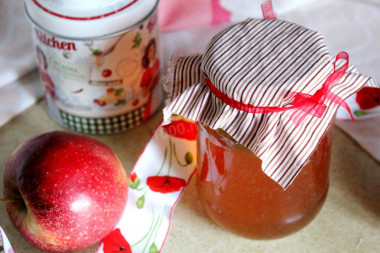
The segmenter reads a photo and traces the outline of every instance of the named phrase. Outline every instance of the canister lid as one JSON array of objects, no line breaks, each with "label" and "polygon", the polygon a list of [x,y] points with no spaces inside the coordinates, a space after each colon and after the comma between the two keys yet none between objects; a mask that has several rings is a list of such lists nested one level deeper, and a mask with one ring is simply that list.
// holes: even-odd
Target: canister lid
[{"label": "canister lid", "polygon": [[133,27],[141,22],[150,16],[156,8],[158,0],[64,0],[25,0],[25,5],[26,11],[31,21],[41,28],[57,36],[75,39],[84,39],[112,35]]}]

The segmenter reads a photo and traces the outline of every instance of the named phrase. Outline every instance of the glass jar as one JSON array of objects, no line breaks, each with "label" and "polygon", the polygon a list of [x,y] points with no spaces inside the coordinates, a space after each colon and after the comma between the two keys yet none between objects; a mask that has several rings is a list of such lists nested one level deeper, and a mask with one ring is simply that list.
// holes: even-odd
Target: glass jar
[{"label": "glass jar", "polygon": [[197,189],[201,203],[210,218],[222,227],[241,235],[255,239],[270,239],[282,237],[298,231],[312,221],[320,210],[326,198],[329,184],[328,176],[333,127],[332,122],[310,157],[309,162],[305,165],[289,187],[284,190],[281,186],[265,174],[261,168],[261,161],[252,151],[235,141],[224,132],[220,130],[215,131],[198,122],[197,127],[197,155],[198,159],[197,180]]},{"label": "glass jar", "polygon": [[178,114],[198,123],[198,166],[197,187],[202,204],[211,218],[220,225],[235,232],[251,238],[264,239],[283,237],[300,229],[309,223],[316,215],[322,206],[327,194],[328,186],[328,174],[333,122],[338,106],[342,106],[350,112],[348,105],[344,102],[348,95],[354,93],[370,79],[353,73],[349,64],[349,55],[345,52],[339,52],[334,59],[329,53],[321,34],[301,26],[281,20],[257,19],[248,19],[228,28],[215,35],[208,45],[204,54],[197,56],[182,57],[173,60],[172,79],[165,85],[168,92],[167,105],[164,110],[164,122],[170,122],[171,115]]}]

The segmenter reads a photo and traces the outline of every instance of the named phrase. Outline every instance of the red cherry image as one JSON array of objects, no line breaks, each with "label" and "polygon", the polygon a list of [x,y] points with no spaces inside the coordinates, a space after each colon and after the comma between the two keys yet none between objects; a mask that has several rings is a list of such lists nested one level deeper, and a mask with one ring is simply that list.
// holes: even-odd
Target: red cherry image
[{"label": "red cherry image", "polygon": [[114,92],[114,88],[112,87],[111,87],[107,89],[107,93],[113,93]]},{"label": "red cherry image", "polygon": [[133,99],[132,105],[134,106],[138,105],[139,101],[140,100],[136,99],[134,101]]},{"label": "red cherry image", "polygon": [[112,72],[110,69],[106,69],[102,71],[102,76],[106,78],[110,76],[111,76]]}]

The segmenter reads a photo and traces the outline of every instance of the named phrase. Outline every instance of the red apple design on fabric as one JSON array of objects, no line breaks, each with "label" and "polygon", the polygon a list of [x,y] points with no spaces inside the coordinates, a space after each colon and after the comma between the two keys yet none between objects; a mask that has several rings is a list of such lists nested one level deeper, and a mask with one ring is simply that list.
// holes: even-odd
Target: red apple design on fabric
[{"label": "red apple design on fabric", "polygon": [[370,87],[365,87],[363,88],[357,92],[356,97],[356,101],[362,110],[358,110],[354,112],[356,116],[362,116],[370,114],[370,112],[365,110],[369,110],[374,108],[378,106],[380,106],[380,88]]}]

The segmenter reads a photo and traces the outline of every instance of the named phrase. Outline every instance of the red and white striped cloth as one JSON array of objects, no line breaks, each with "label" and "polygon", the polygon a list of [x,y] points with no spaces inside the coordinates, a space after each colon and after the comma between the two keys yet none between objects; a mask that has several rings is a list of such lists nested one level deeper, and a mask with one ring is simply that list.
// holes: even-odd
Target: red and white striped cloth
[{"label": "red and white striped cloth", "polygon": [[[359,74],[353,66],[348,66],[348,55],[344,53],[345,57],[334,60],[331,56],[320,33],[286,21],[262,19],[249,19],[243,22],[233,25],[214,36],[203,55],[178,58],[174,61],[173,76],[167,87],[169,95],[168,104],[164,110],[164,123],[170,122],[170,114],[179,114],[196,121],[200,121],[215,129],[221,128],[237,141],[247,147],[262,160],[262,168],[265,173],[285,188],[290,185],[305,164],[329,125],[342,101],[364,86],[378,87],[374,79]],[[315,107],[305,113],[303,108],[297,108],[295,98],[299,96],[314,96],[342,66],[348,67],[335,82],[330,83],[320,107]],[[300,119],[294,119],[294,112],[299,113]],[[323,111],[313,112],[318,110],[324,107]]]}]

